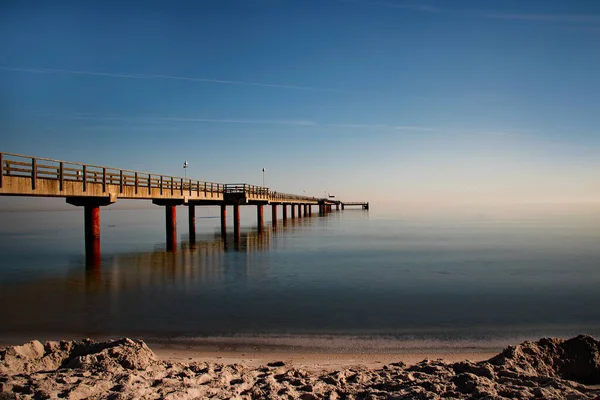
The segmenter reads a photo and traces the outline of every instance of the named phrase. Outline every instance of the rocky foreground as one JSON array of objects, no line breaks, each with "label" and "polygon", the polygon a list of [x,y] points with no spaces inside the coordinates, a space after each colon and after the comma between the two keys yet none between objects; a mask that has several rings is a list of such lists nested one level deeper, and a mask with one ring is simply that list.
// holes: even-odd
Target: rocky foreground
[{"label": "rocky foreground", "polygon": [[373,369],[358,367],[329,372],[304,371],[282,362],[272,363],[260,368],[252,368],[242,365],[224,365],[201,362],[186,363],[162,361],[141,341],[126,339],[106,342],[84,341],[39,342],[33,341],[21,346],[8,347],[0,350],[0,399],[45,399],[56,398],[79,399],[175,399],[214,398],[331,399],[376,399],[383,398],[416,399],[464,398],[473,399],[535,398],[556,399],[600,399],[600,342],[589,336],[581,335],[568,340],[551,338],[509,347],[489,360],[477,363],[470,362],[446,363],[426,360],[412,366],[396,363]]}]

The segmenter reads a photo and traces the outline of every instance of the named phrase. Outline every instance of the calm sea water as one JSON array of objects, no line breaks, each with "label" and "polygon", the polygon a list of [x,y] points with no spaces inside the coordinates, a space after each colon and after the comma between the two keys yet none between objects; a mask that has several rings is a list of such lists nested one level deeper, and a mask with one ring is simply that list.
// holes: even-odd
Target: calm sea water
[{"label": "calm sea water", "polygon": [[160,208],[130,210],[102,209],[102,260],[100,268],[85,268],[82,211],[0,212],[0,340],[18,337],[140,336],[147,338],[192,338],[223,337],[278,338],[373,338],[441,344],[463,342],[476,346],[551,335],[567,336],[578,333],[600,335],[600,207],[565,207],[548,210],[533,206],[502,209],[463,209],[413,212],[408,210],[350,210],[280,223],[275,230],[270,224],[270,209],[265,209],[266,231],[257,234],[254,207],[243,208],[241,242],[236,245],[231,237],[221,239],[217,207],[197,208],[197,244],[188,243],[186,208],[178,208],[179,251],[173,253],[165,252],[164,213]]}]

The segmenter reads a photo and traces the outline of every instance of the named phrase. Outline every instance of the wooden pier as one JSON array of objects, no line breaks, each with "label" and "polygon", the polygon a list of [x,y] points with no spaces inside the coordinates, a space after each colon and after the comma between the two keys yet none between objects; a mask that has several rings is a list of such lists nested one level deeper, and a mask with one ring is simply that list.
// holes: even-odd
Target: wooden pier
[{"label": "wooden pier", "polygon": [[277,224],[277,207],[282,206],[284,222],[288,217],[288,207],[292,219],[312,216],[312,206],[318,206],[319,215],[323,216],[332,211],[334,205],[338,211],[346,206],[361,205],[368,210],[368,203],[357,203],[278,192],[265,187],[246,184],[225,184],[137,171],[0,152],[0,196],[65,197],[67,204],[84,207],[86,260],[93,264],[100,262],[100,207],[115,203],[119,199],[129,199],[150,200],[156,205],[165,207],[167,250],[174,251],[177,245],[176,206],[188,206],[189,234],[191,242],[195,241],[195,206],[221,206],[221,235],[227,234],[226,218],[227,206],[233,206],[234,238],[240,238],[240,205],[253,205],[257,206],[257,220],[259,233],[264,230],[264,205],[271,205],[273,226]]}]

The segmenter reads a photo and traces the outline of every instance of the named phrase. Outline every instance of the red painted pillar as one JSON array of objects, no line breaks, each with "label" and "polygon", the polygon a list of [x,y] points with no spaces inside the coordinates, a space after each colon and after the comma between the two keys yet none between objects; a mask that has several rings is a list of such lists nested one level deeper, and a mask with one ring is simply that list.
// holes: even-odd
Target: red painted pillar
[{"label": "red painted pillar", "polygon": [[283,213],[282,218],[284,222],[287,221],[287,204],[282,204],[282,211]]},{"label": "red painted pillar", "polygon": [[260,205],[257,205],[257,218],[258,228],[258,232],[261,233],[264,231],[264,219],[263,210],[264,206],[262,204],[258,204]]},{"label": "red painted pillar", "polygon": [[167,251],[176,251],[177,241],[176,206],[174,205],[165,205],[166,225],[166,231]]},{"label": "red painted pillar", "polygon": [[192,203],[188,203],[188,215],[189,235],[189,239],[191,243],[195,243],[196,241],[195,209],[195,207]]},{"label": "red painted pillar", "polygon": [[240,237],[240,205],[238,204],[234,204],[234,237],[236,241],[239,241]]},{"label": "red painted pillar", "polygon": [[220,207],[221,230],[221,235],[224,236],[226,235],[226,204],[224,203],[222,203]]},{"label": "red painted pillar", "polygon": [[276,204],[272,204],[271,206],[272,216],[272,224],[273,226],[277,226],[277,206]]},{"label": "red painted pillar", "polygon": [[101,255],[100,244],[100,207],[96,205],[85,205],[84,208],[85,240],[86,262],[87,266],[100,266],[100,259]]}]

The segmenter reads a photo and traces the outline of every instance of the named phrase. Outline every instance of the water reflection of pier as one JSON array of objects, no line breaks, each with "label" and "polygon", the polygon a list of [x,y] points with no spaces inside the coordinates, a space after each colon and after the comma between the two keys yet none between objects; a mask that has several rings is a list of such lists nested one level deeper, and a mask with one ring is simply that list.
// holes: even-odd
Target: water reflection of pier
[{"label": "water reflection of pier", "polygon": [[[120,254],[102,259],[101,265],[86,267],[86,289],[97,289],[113,291],[167,283],[190,285],[202,284],[221,279],[228,275],[232,274],[239,278],[246,277],[250,274],[260,274],[265,267],[257,255],[264,254],[277,247],[279,242],[277,238],[315,223],[315,219],[296,219],[275,225],[263,230],[254,229],[242,230],[237,237],[233,235],[222,236],[220,232],[195,238],[195,242],[183,242],[177,251],[168,251],[162,247],[152,252]],[[232,263],[227,253],[240,253],[245,258]],[[246,268],[239,268],[242,264]]]}]

